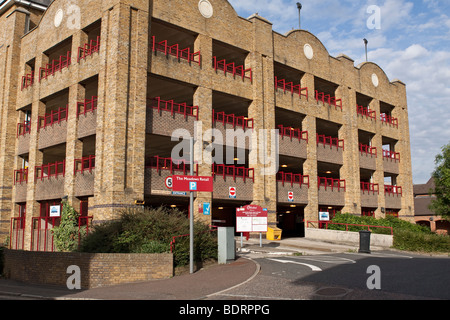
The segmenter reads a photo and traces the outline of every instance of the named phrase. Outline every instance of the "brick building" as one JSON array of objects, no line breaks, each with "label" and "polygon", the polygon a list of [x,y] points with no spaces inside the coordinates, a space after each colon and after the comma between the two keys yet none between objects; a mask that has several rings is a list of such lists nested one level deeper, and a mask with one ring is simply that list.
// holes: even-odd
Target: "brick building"
[{"label": "brick building", "polygon": [[[318,211],[338,211],[382,217],[389,213],[411,221],[414,217],[414,207],[407,102],[405,84],[398,80],[390,81],[380,67],[370,62],[355,67],[353,60],[345,55],[331,57],[319,39],[306,30],[294,30],[285,35],[274,32],[270,22],[256,14],[246,19],[238,16],[227,0],[135,0],[21,1],[7,0],[0,3],[0,71],[1,78],[0,185],[1,241],[11,234],[12,247],[36,250],[52,250],[51,229],[60,220],[49,212],[65,197],[82,215],[81,223],[98,223],[115,218],[118,208],[134,206],[137,199],[150,206],[164,204],[187,209],[188,196],[173,193],[164,185],[167,177],[189,171],[189,164],[173,161],[172,152],[177,143],[170,140],[174,129],[184,129],[193,135],[195,122],[201,122],[203,131],[214,128],[221,132],[239,130],[244,133],[280,129],[278,139],[279,163],[277,174],[260,174],[267,165],[250,160],[257,158],[256,151],[246,143],[231,149],[236,155],[232,163],[199,164],[194,166],[199,175],[214,176],[214,194],[196,194],[195,209],[205,202],[212,203],[212,216],[206,216],[196,210],[196,218],[216,223],[233,224],[235,207],[252,203],[268,208],[270,224],[278,224],[287,233],[301,234],[303,220],[318,220]],[[196,142],[196,159],[204,148],[211,147],[211,141]],[[236,195],[230,199],[230,187],[235,187]],[[270,143],[265,154],[274,154]],[[214,141],[217,149],[221,142]]]}]

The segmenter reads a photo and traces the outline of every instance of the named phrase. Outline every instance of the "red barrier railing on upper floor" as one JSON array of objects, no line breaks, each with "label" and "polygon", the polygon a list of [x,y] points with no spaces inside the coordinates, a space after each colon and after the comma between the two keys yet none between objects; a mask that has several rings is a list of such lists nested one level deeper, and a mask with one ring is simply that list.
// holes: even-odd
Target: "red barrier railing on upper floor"
[{"label": "red barrier railing on upper floor", "polygon": [[360,147],[360,153],[363,154],[363,153],[373,155],[376,157],[377,157],[377,148],[366,145],[360,143],[359,145]]},{"label": "red barrier railing on upper floor", "polygon": [[[146,168],[152,168],[157,169],[157,171],[165,170],[169,171],[173,174],[177,172],[182,172],[184,176],[190,173],[190,164],[183,160],[174,160],[171,158],[165,158],[157,156],[154,156],[146,159]],[[198,175],[198,166],[196,163],[194,166],[194,175]]]},{"label": "red barrier railing on upper floor", "polygon": [[34,83],[34,72],[30,72],[32,73],[26,75],[22,77],[21,85],[21,89],[22,91],[27,88],[33,85]]},{"label": "red barrier railing on upper floor", "polygon": [[333,190],[336,188],[339,192],[342,188],[345,192],[346,190],[346,180],[341,179],[337,179],[322,177],[318,177],[318,188],[323,187],[324,187],[326,191],[329,187],[332,191]]},{"label": "red barrier railing on upper floor", "polygon": [[213,164],[212,167],[212,172],[213,176],[222,176],[225,180],[225,177],[230,176],[228,177],[233,177],[234,180],[239,177],[239,178],[243,178],[244,182],[248,179],[251,179],[254,183],[254,170],[253,168],[249,168],[233,166],[228,166],[221,164]]},{"label": "red barrier railing on upper floor", "polygon": [[219,61],[215,55],[213,58],[213,67],[216,72],[219,71],[223,71],[225,75],[229,73],[233,75],[233,77],[237,76],[242,78],[242,80],[248,79],[252,82],[253,78],[252,74],[252,70],[251,68],[245,69],[246,68],[242,65],[237,65],[233,62],[229,63],[224,59]]},{"label": "red barrier railing on upper floor", "polygon": [[364,193],[368,192],[367,193],[379,194],[379,184],[376,184],[368,182],[360,182],[360,187],[362,192]]},{"label": "red barrier railing on upper floor", "polygon": [[286,127],[282,126],[284,125],[278,125],[278,129],[280,130],[280,136],[287,137],[288,137],[292,140],[293,139],[298,139],[299,141],[301,140],[308,141],[308,131],[300,131],[302,130],[298,128]]},{"label": "red barrier railing on upper floor", "polygon": [[396,162],[400,162],[400,153],[392,151],[386,150],[383,149],[383,158],[390,159],[394,160]]},{"label": "red barrier railing on upper floor", "polygon": [[162,42],[157,42],[156,37],[152,35],[152,52],[159,52],[163,53],[167,56],[170,55],[179,59],[187,60],[189,63],[193,62],[201,66],[201,55],[200,51],[196,52],[190,52],[192,51],[189,47],[184,49],[180,49],[180,44],[168,45],[168,40],[160,41]]},{"label": "red barrier railing on upper floor", "polygon": [[385,123],[397,128],[399,127],[399,123],[398,119],[390,115],[388,115],[384,113],[382,113],[381,115],[380,113],[380,118],[381,122]]},{"label": "red barrier railing on upper floor", "polygon": [[171,112],[171,115],[180,114],[184,115],[186,120],[188,116],[195,117],[198,121],[199,113],[199,106],[189,106],[185,103],[176,103],[172,100],[168,101],[163,100],[159,97],[156,97],[152,99],[147,99],[147,106],[160,111],[164,111]]},{"label": "red barrier railing on upper floor", "polygon": [[317,134],[317,144],[320,144],[329,145],[331,149],[333,146],[337,148],[337,149],[342,148],[344,151],[344,148],[345,144],[343,139],[335,138],[329,136]]},{"label": "red barrier railing on upper floor", "polygon": [[46,67],[41,67],[39,71],[39,82],[43,79],[47,79],[48,77],[49,76],[54,75],[57,71],[61,72],[64,68],[68,68],[71,64],[71,53],[72,52],[68,51],[66,56],[60,56],[59,60],[54,60],[50,63],[45,66]]},{"label": "red barrier railing on upper floor", "polygon": [[31,122],[30,120],[26,120],[23,122],[18,124],[17,127],[17,137],[22,136],[23,136],[30,133],[31,129]]},{"label": "red barrier railing on upper floor", "polygon": [[279,182],[282,182],[282,185],[285,186],[285,184],[290,184],[292,188],[294,184],[299,184],[299,186],[306,185],[309,189],[310,185],[310,179],[308,175],[297,174],[279,171],[276,176],[276,180]]},{"label": "red barrier railing on upper floor", "polygon": [[52,126],[57,123],[59,124],[63,121],[67,121],[68,117],[68,106],[64,108],[59,108],[58,111],[52,111],[44,116],[40,116],[38,120],[38,131],[43,128],[45,128],[48,126]]},{"label": "red barrier railing on upper floor", "polygon": [[217,112],[213,109],[212,113],[212,117],[213,125],[217,122],[218,122],[222,123],[225,127],[226,123],[232,125],[235,130],[238,126],[243,128],[243,130],[248,129],[253,129],[254,127],[254,120],[248,118],[244,116],[237,116],[233,114],[225,114],[225,112]]},{"label": "red barrier railing on upper floor", "polygon": [[92,156],[82,157],[84,158],[74,160],[74,175],[77,173],[83,173],[88,170],[90,174],[94,168],[95,170],[95,155],[90,155]]},{"label": "red barrier railing on upper floor", "polygon": [[294,85],[293,82],[288,82],[287,83],[285,79],[279,79],[275,75],[275,89],[280,89],[284,91],[284,93],[289,92],[293,95],[294,94],[298,94],[300,98],[303,96],[308,100],[309,100],[308,89],[307,87],[302,88],[300,84],[298,85]]},{"label": "red barrier railing on upper floor", "polygon": [[402,187],[398,186],[386,185],[384,187],[385,194],[400,196],[402,196]]},{"label": "red barrier railing on upper floor", "polygon": [[78,54],[77,61],[78,63],[82,60],[96,52],[99,52],[100,44],[100,36],[99,36],[95,39],[97,40],[92,40],[84,45],[83,47],[79,47],[78,50]]},{"label": "red barrier railing on upper floor", "polygon": [[374,120],[376,121],[376,111],[374,111],[367,107],[357,105],[357,114],[361,115]]},{"label": "red barrier railing on upper floor", "polygon": [[57,162],[35,167],[35,181],[40,180],[49,179],[52,177],[65,176],[65,160],[61,162]]},{"label": "red barrier railing on upper floor", "polygon": [[336,109],[339,108],[342,110],[342,99],[338,99],[330,94],[326,94],[317,90],[315,90],[315,98],[317,102],[321,101],[325,106],[325,102],[326,103],[331,106],[331,105],[335,106]]},{"label": "red barrier railing on upper floor", "polygon": [[77,117],[79,117],[81,115],[85,115],[90,112],[94,112],[97,108],[98,101],[98,97],[96,96],[94,96],[90,99],[86,99],[82,102],[78,102],[77,105]]},{"label": "red barrier railing on upper floor", "polygon": [[26,183],[28,183],[28,175],[29,171],[28,168],[24,168],[24,169],[15,170],[14,173],[14,185]]}]

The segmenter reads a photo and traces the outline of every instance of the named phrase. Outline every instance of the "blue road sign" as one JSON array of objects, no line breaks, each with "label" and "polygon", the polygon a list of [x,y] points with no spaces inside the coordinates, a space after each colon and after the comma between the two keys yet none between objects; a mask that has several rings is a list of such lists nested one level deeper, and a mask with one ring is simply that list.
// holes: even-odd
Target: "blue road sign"
[{"label": "blue road sign", "polygon": [[208,216],[211,215],[211,204],[209,203],[205,203],[207,202],[203,203],[203,214]]}]

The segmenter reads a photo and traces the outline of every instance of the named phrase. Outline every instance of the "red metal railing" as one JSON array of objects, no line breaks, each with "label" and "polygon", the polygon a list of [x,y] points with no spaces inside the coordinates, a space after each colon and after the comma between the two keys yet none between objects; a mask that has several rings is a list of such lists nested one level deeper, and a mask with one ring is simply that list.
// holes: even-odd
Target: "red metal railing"
[{"label": "red metal railing", "polygon": [[326,103],[331,106],[331,105],[335,106],[336,110],[339,107],[342,111],[342,99],[337,99],[337,98],[330,95],[331,94],[326,94],[322,92],[315,90],[315,98],[317,102],[321,101],[325,106],[325,102]]},{"label": "red metal railing", "polygon": [[29,172],[28,168],[24,168],[26,169],[15,170],[14,173],[14,185],[26,183],[28,183],[28,172]]},{"label": "red metal railing", "polygon": [[41,67],[39,71],[39,82],[43,79],[47,79],[49,75],[50,76],[53,75],[58,71],[62,72],[61,71],[65,68],[69,67],[71,64],[71,53],[72,52],[68,51],[66,56],[60,56],[59,60],[54,60],[50,63],[45,66],[46,67]]},{"label": "red metal railing", "polygon": [[171,115],[180,114],[184,115],[186,120],[188,116],[195,117],[198,121],[199,113],[199,106],[189,106],[185,103],[180,104],[176,103],[172,100],[168,101],[161,100],[161,97],[156,97],[152,99],[147,99],[147,106],[160,111],[164,111],[171,112]]},{"label": "red metal railing", "polygon": [[293,139],[298,139],[299,141],[301,140],[308,141],[308,131],[300,131],[302,130],[298,128],[286,127],[282,126],[284,125],[278,125],[278,127],[280,131],[280,135],[284,137],[288,137],[292,140]]},{"label": "red metal railing", "polygon": [[246,79],[250,79],[251,83],[253,79],[252,74],[252,70],[251,68],[245,69],[244,66],[240,65],[236,66],[235,62],[229,63],[224,59],[219,61],[215,55],[213,58],[213,67],[216,72],[219,70],[219,71],[223,71],[225,75],[230,72],[233,76],[233,77],[237,76],[241,77],[243,81]]},{"label": "red metal railing", "polygon": [[152,35],[152,48],[153,52],[163,52],[166,56],[170,55],[175,57],[178,59],[182,59],[186,60],[190,63],[191,62],[197,63],[200,67],[201,63],[201,55],[200,51],[196,52],[191,52],[191,48],[180,49],[179,44],[172,45],[168,45],[168,41],[166,40],[159,42],[156,41],[156,37]]},{"label": "red metal railing", "polygon": [[96,96],[94,96],[90,99],[85,99],[84,102],[77,102],[77,117],[81,116],[79,115],[84,115],[89,112],[94,112],[97,108],[98,101],[98,97]]},{"label": "red metal railing", "polygon": [[373,155],[376,157],[377,157],[377,148],[375,147],[367,146],[369,145],[360,144],[360,153],[363,154],[363,153]]},{"label": "red metal railing", "polygon": [[[40,251],[53,252],[55,251],[54,240],[53,232],[52,231],[54,227],[59,226],[60,221],[61,217],[36,217],[32,219],[32,251]],[[78,239],[79,245],[81,242],[81,237],[82,235],[81,228],[86,227],[86,235],[89,234],[90,228],[92,224],[93,217],[80,216],[78,219]]]},{"label": "red metal railing", "polygon": [[276,176],[277,181],[282,182],[282,185],[285,186],[285,184],[290,184],[292,188],[294,184],[299,184],[300,188],[303,185],[307,185],[308,189],[310,186],[310,179],[308,175],[296,174],[279,171]]},{"label": "red metal railing", "polygon": [[386,195],[391,195],[402,196],[402,187],[398,186],[386,185],[384,186],[385,194]]},{"label": "red metal railing", "polygon": [[25,226],[25,216],[21,217],[13,218],[11,218],[10,231],[10,235],[11,235],[10,239],[9,248],[13,250],[24,250],[24,246]]},{"label": "red metal railing", "polygon": [[49,179],[52,177],[65,176],[65,160],[61,162],[57,162],[45,165],[35,167],[35,181],[40,180]]},{"label": "red metal railing", "polygon": [[345,192],[346,190],[346,180],[329,178],[323,177],[318,177],[318,188],[320,189],[321,186],[325,188],[326,191],[329,188],[331,188],[331,190],[338,189],[339,192],[342,188]]},{"label": "red metal railing", "polygon": [[23,136],[30,133],[31,129],[31,122],[30,120],[26,120],[23,122],[18,124],[17,127],[17,137],[22,136]]},{"label": "red metal railing", "polygon": [[213,125],[217,122],[218,122],[222,123],[225,127],[226,123],[232,125],[234,129],[235,128],[239,126],[243,128],[244,130],[248,128],[249,129],[253,129],[254,127],[254,120],[248,118],[244,116],[237,116],[233,114],[225,114],[225,112],[217,112],[213,109],[212,113],[212,117]]},{"label": "red metal railing", "polygon": [[309,227],[311,223],[312,224],[318,224],[320,229],[321,228],[325,227],[327,230],[329,225],[339,225],[344,226],[346,227],[346,231],[349,231],[349,227],[361,227],[368,228],[368,231],[371,231],[371,229],[377,228],[390,230],[392,236],[393,234],[393,227],[381,226],[369,225],[353,224],[339,223],[335,223],[328,221],[307,221],[307,227]]},{"label": "red metal railing", "polygon": [[375,194],[375,193],[379,194],[379,184],[370,183],[368,182],[360,182],[360,187],[362,192],[365,193],[367,193],[366,192],[370,194],[371,193]]},{"label": "red metal railing", "polygon": [[370,108],[362,106],[357,105],[357,114],[359,114],[368,118],[370,118],[376,121],[376,111],[372,111]]},{"label": "red metal railing", "polygon": [[52,231],[53,227],[59,226],[60,221],[60,217],[33,217],[32,220],[32,251],[37,251],[54,252],[54,239]]},{"label": "red metal railing", "polygon": [[[189,174],[190,170],[190,164],[185,161],[181,160],[174,160],[171,158],[163,158],[158,156],[154,156],[147,159],[146,168],[155,168],[158,172],[162,170],[168,170],[173,174],[176,172],[183,172],[183,175]],[[194,174],[197,175],[198,173],[198,165],[194,165]]]},{"label": "red metal railing", "polygon": [[[190,237],[190,234],[183,234],[185,235],[181,235],[175,236],[173,237],[171,242],[170,243],[170,253],[173,253],[177,239],[185,238]],[[197,234],[203,234],[217,231],[217,228],[219,227],[214,226],[210,226],[211,229]]]},{"label": "red metal railing", "polygon": [[337,149],[342,148],[344,151],[344,146],[345,144],[343,139],[335,138],[334,138],[330,136],[321,135],[317,134],[317,144],[320,144],[329,145],[331,149],[333,146],[337,148]]},{"label": "red metal railing", "polygon": [[399,127],[399,123],[398,119],[390,115],[389,115],[382,113],[380,115],[380,120],[384,123],[386,123],[397,128]]},{"label": "red metal railing", "polygon": [[84,157],[81,159],[75,159],[74,162],[74,174],[79,173],[83,173],[88,170],[90,174],[94,168],[95,170],[95,155],[90,155],[92,156]]},{"label": "red metal railing", "polygon": [[298,85],[294,85],[292,81],[287,83],[285,79],[279,79],[275,75],[275,89],[281,89],[285,92],[283,93],[289,92],[293,95],[294,93],[299,95],[300,99],[303,95],[308,100],[309,100],[308,89],[307,87],[303,88],[302,88],[300,84]]},{"label": "red metal railing", "polygon": [[212,171],[213,177],[218,176],[222,176],[225,180],[225,177],[230,176],[228,177],[233,177],[234,181],[238,178],[238,177],[243,179],[245,183],[247,179],[251,179],[254,183],[254,170],[253,168],[249,168],[233,166],[227,166],[222,164],[218,165],[219,164],[213,164],[212,167]]},{"label": "red metal railing", "polygon": [[383,149],[383,157],[385,158],[394,160],[396,162],[400,162],[400,153],[392,151],[386,150]]},{"label": "red metal railing", "polygon": [[21,88],[22,91],[27,88],[33,85],[34,83],[34,72],[30,72],[32,73],[26,75],[22,77]]},{"label": "red metal railing", "polygon": [[58,111],[52,111],[44,116],[40,116],[38,119],[38,131],[43,128],[45,128],[48,126],[53,126],[54,124],[58,124],[62,122],[63,121],[67,121],[68,117],[68,106],[64,108],[59,108]]},{"label": "red metal railing", "polygon": [[89,235],[90,229],[90,227],[92,224],[93,217],[91,216],[79,216],[78,221],[78,237],[79,235],[78,241],[80,246],[82,238],[82,234],[81,230],[84,226],[85,229],[85,233],[84,236],[85,236]]},{"label": "red metal railing", "polygon": [[84,47],[79,47],[78,50],[78,54],[77,61],[78,63],[82,60],[96,52],[99,52],[100,44],[100,36],[98,36],[96,40],[92,40],[84,45]]}]

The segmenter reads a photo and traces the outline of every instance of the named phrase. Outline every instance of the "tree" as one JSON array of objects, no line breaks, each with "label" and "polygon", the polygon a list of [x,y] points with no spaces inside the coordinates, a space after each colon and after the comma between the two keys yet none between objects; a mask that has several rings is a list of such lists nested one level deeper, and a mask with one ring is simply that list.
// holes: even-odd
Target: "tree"
[{"label": "tree", "polygon": [[79,240],[80,234],[82,234],[84,230],[79,230],[78,223],[78,219],[79,215],[72,206],[69,205],[67,201],[63,201],[63,205],[61,217],[61,221],[59,226],[53,228],[54,243],[58,251],[65,252],[72,252],[78,250]]},{"label": "tree", "polygon": [[438,154],[435,161],[436,167],[433,173],[433,177],[435,181],[435,189],[432,193],[437,197],[433,200],[429,208],[438,215],[442,215],[448,219],[450,219],[450,143],[442,148],[442,154]]}]

